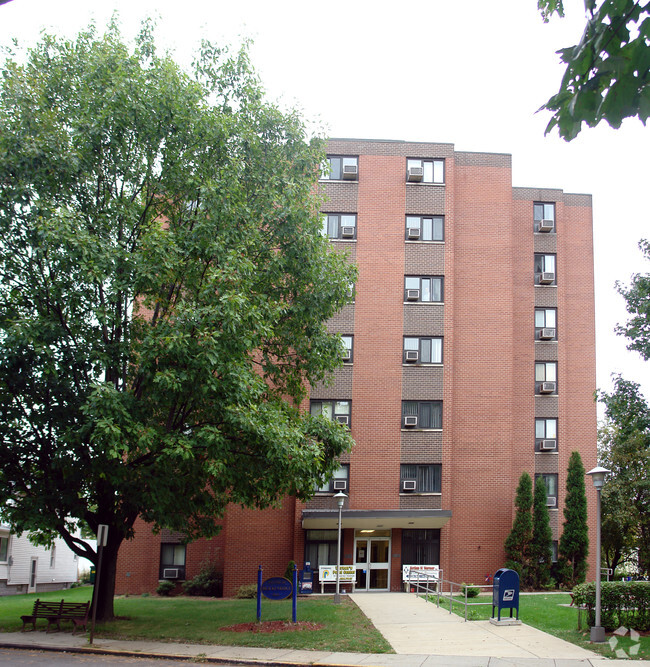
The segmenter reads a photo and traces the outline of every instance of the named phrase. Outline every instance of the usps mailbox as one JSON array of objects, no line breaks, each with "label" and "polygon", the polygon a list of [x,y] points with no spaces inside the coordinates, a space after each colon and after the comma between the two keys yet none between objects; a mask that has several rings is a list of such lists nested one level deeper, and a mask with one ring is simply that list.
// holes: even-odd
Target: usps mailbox
[{"label": "usps mailbox", "polygon": [[510,609],[510,616],[512,619],[512,610],[516,608],[516,617],[518,621],[519,593],[519,589],[520,585],[518,573],[514,570],[502,568],[495,573],[493,580],[493,589],[492,618],[494,618],[495,606],[498,611],[498,620],[500,621],[501,609]]},{"label": "usps mailbox", "polygon": [[309,560],[305,564],[304,569],[300,570],[300,578],[299,576],[300,584],[299,589],[301,594],[311,594],[313,591],[313,572],[311,569]]}]

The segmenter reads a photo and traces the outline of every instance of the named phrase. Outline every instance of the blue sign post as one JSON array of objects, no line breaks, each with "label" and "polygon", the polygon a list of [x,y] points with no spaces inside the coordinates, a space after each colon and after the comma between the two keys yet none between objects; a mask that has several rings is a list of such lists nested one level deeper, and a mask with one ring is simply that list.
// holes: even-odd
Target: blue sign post
[{"label": "blue sign post", "polygon": [[273,600],[282,600],[292,595],[292,619],[295,624],[297,615],[297,569],[295,565],[294,566],[292,575],[293,583],[284,577],[272,577],[264,581],[262,568],[261,564],[258,569],[257,598],[257,620],[261,621],[261,601],[262,595],[267,598]]}]

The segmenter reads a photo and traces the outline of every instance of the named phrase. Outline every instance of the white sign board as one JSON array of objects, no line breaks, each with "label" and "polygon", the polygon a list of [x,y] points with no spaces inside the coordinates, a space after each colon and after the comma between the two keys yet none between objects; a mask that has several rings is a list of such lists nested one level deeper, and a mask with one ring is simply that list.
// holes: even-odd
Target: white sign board
[{"label": "white sign board", "polygon": [[[319,579],[320,583],[336,583],[337,579],[336,573],[337,571],[337,566],[319,566]],[[340,565],[340,582],[354,582],[356,579],[356,571],[354,565]]]},{"label": "white sign board", "polygon": [[439,577],[439,565],[402,565],[402,576],[404,582],[411,581],[438,581]]}]

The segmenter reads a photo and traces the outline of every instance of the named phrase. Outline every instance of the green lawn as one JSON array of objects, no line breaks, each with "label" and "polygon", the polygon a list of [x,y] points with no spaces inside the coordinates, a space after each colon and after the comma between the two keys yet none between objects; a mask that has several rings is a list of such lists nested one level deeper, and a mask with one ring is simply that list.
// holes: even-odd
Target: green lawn
[{"label": "green lawn", "polygon": [[[112,623],[97,625],[95,636],[125,639],[139,638],[162,641],[181,641],[193,643],[371,653],[393,653],[392,648],[354,604],[344,597],[341,605],[334,605],[331,598],[299,598],[297,610],[297,620],[323,624],[323,629],[270,633],[237,632],[220,630],[223,627],[256,621],[256,600],[226,600],[216,599],[140,597],[117,597],[115,601],[115,613],[120,619]],[[55,600],[64,598],[68,601],[85,601],[90,598],[91,589],[87,587],[35,595],[7,596],[0,599],[0,631],[17,631],[23,626],[19,615],[29,613],[36,598]],[[262,621],[275,620],[292,621],[291,600],[275,602],[264,599],[262,603]],[[40,621],[41,627],[46,627],[45,621]]]},{"label": "green lawn", "polygon": [[[582,614],[582,630],[577,630],[578,610],[574,607],[570,607],[570,594],[552,594],[530,595],[520,594],[519,618],[525,623],[555,636],[599,653],[608,658],[625,657],[640,659],[650,659],[650,636],[642,636],[636,641],[632,641],[629,635],[622,637],[609,633],[607,637],[608,641],[613,637],[616,641],[615,649],[608,643],[603,645],[591,644],[589,640],[589,628],[585,628],[586,612]],[[468,620],[485,620],[491,618],[491,596],[480,596],[469,601],[469,603],[486,602],[490,605],[476,607],[468,609]],[[464,605],[453,603],[453,612],[464,617]],[[509,617],[510,610],[502,610],[501,618]],[[625,654],[617,656],[614,650],[625,650]],[[440,604],[448,609],[448,599]]]}]

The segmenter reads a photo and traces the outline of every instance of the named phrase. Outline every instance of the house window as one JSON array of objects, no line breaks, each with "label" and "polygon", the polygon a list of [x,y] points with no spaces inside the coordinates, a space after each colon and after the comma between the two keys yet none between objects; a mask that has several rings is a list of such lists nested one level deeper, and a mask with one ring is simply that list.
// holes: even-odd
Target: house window
[{"label": "house window", "polygon": [[402,401],[402,425],[407,428],[426,429],[442,429],[442,401]]},{"label": "house window", "polygon": [[351,402],[348,400],[312,400],[310,404],[310,411],[312,416],[322,416],[329,419],[338,421],[349,426],[350,422]]},{"label": "house window", "polygon": [[344,464],[337,469],[330,480],[318,488],[317,491],[323,493],[336,493],[340,491],[348,493],[349,487],[349,464]]},{"label": "house window", "polygon": [[312,570],[317,573],[319,566],[331,566],[337,564],[337,552],[338,534],[337,530],[305,530],[305,563],[309,562]]},{"label": "house window", "polygon": [[535,308],[535,340],[557,340],[556,309],[554,308]]},{"label": "house window", "polygon": [[417,241],[444,241],[444,218],[441,216],[406,216],[406,225],[405,234],[406,240]]},{"label": "house window", "polygon": [[551,559],[552,563],[554,563],[558,562],[558,542],[557,540],[553,540],[551,544]]},{"label": "house window", "polygon": [[0,562],[7,562],[8,558],[8,549],[9,537],[0,537]]},{"label": "house window", "polygon": [[407,182],[435,183],[440,184],[444,183],[444,160],[440,159],[407,159]]},{"label": "house window", "polygon": [[405,276],[405,283],[404,298],[406,302],[442,302],[443,298],[443,277]]},{"label": "house window", "polygon": [[534,203],[534,232],[555,232],[555,204],[538,202],[539,203]]},{"label": "house window", "polygon": [[403,363],[426,364],[442,364],[442,337],[404,337],[403,358]]},{"label": "house window", "polygon": [[440,561],[440,529],[402,529],[402,565],[439,565]]},{"label": "house window", "polygon": [[556,258],[555,254],[535,254],[534,261],[535,284],[542,285],[556,285]]},{"label": "house window", "polygon": [[548,451],[557,451],[557,419],[553,418],[535,418],[535,451],[545,452]]},{"label": "house window", "polygon": [[159,577],[162,579],[185,579],[186,544],[161,544],[161,552]]},{"label": "house window", "polygon": [[353,359],[353,336],[344,335],[340,337],[343,345],[343,361],[347,363],[351,363]]},{"label": "house window", "polygon": [[557,508],[557,499],[558,477],[557,473],[545,473],[539,474],[535,474],[535,483],[537,483],[537,479],[541,477],[544,481],[546,487],[547,499],[547,506],[550,508]]},{"label": "house window", "polygon": [[535,390],[536,394],[557,394],[557,362],[553,361],[554,362],[535,362]]},{"label": "house window", "polygon": [[328,156],[322,166],[321,173],[321,179],[326,180],[358,180],[358,157],[344,156]]},{"label": "house window", "polygon": [[356,222],[357,216],[354,214],[324,214],[322,225],[324,235],[331,239],[348,240],[356,239]]},{"label": "house window", "polygon": [[416,464],[402,464],[400,467],[400,491],[405,492],[412,491],[416,493],[441,493],[441,464],[424,465]]},{"label": "house window", "polygon": [[56,545],[53,545],[50,551],[50,568],[54,568],[55,567],[56,559]]}]

